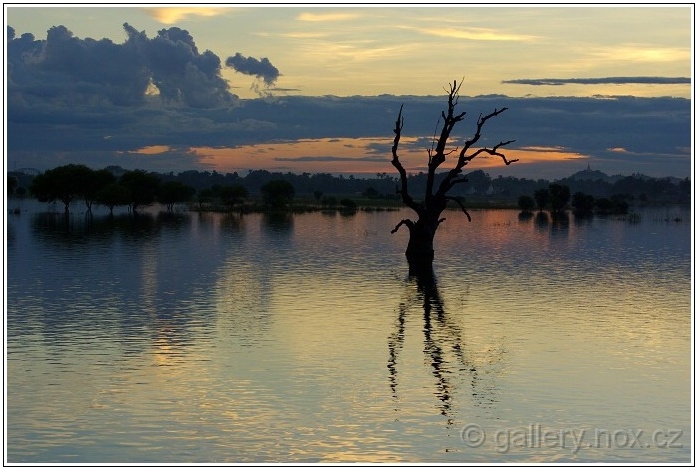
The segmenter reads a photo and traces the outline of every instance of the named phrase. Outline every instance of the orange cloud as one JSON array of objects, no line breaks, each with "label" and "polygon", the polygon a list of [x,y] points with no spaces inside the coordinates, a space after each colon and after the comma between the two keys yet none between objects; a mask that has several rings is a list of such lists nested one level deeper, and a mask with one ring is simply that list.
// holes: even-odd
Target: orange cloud
[{"label": "orange cloud", "polygon": [[[273,142],[229,148],[197,147],[189,150],[198,156],[200,162],[218,171],[225,172],[264,169],[271,171],[311,172],[370,174],[395,171],[391,163],[390,147],[393,139],[385,138],[324,138],[282,142]],[[523,165],[546,162],[550,163],[589,158],[588,156],[558,147],[546,147],[540,146],[515,149],[503,149],[503,153],[510,159],[518,158],[516,165]],[[426,170],[427,162],[426,149],[414,148],[418,138],[403,138],[398,152],[402,163],[408,172],[413,173]],[[502,158],[482,155],[475,159],[467,166],[467,170],[503,167]],[[456,160],[455,152],[442,167],[446,171]]]},{"label": "orange cloud", "polygon": [[[349,138],[326,138],[322,139],[303,139],[295,141],[273,142],[229,148],[198,147],[190,150],[199,156],[201,162],[210,165],[220,171],[230,171],[262,169],[273,171],[351,173],[389,171],[390,164],[389,155],[389,147],[392,142],[386,139]],[[374,147],[385,147],[386,151],[378,150]]]},{"label": "orange cloud", "polygon": [[[539,147],[534,146],[530,147],[525,147],[518,149],[503,150],[508,159],[517,158],[520,160],[515,165],[526,164],[530,164],[546,162],[566,162],[572,160],[586,159],[591,157],[590,156],[567,150],[562,147],[547,147],[541,146]],[[501,159],[497,158],[500,163]]]},{"label": "orange cloud", "polygon": [[136,153],[147,155],[152,155],[161,154],[169,151],[172,149],[168,146],[164,145],[155,145],[143,147],[134,151]]}]

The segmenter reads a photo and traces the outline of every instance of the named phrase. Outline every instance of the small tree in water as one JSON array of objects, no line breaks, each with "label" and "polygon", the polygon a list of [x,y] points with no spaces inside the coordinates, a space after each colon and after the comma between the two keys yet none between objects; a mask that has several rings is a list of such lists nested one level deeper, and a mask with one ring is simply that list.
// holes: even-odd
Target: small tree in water
[{"label": "small tree in water", "polygon": [[[470,221],[470,216],[460,200],[447,194],[456,184],[465,183],[468,179],[460,175],[464,166],[481,154],[486,154],[501,157],[506,166],[519,159],[508,160],[498,149],[514,142],[515,140],[503,141],[490,148],[484,147],[471,151],[472,147],[480,140],[483,127],[488,120],[504,112],[507,108],[496,109],[491,113],[478,118],[475,134],[463,144],[462,148],[447,149],[447,144],[455,125],[464,119],[466,112],[455,114],[455,110],[459,97],[460,84],[454,82],[448,86],[448,111],[442,113],[443,125],[438,140],[435,136],[432,148],[428,150],[428,169],[425,196],[423,201],[417,201],[408,193],[407,174],[398,157],[398,147],[404,122],[401,106],[394,128],[395,137],[392,149],[392,164],[400,174],[401,186],[398,190],[404,204],[416,212],[418,220],[402,219],[392,231],[393,234],[403,225],[408,227],[410,234],[408,245],[405,252],[411,272],[417,274],[431,274],[434,256],[433,241],[437,229],[444,220],[441,215],[449,200],[456,202]],[[447,172],[437,186],[435,182],[436,171],[446,161],[446,157],[458,151],[455,166]]]}]

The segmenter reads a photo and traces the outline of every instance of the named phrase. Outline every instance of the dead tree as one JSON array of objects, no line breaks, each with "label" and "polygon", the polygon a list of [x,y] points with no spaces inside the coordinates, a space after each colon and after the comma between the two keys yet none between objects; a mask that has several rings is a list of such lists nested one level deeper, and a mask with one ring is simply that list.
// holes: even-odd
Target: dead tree
[{"label": "dead tree", "polygon": [[[464,111],[456,115],[455,110],[459,97],[460,84],[455,81],[448,88],[448,111],[440,113],[443,124],[438,140],[435,134],[432,148],[427,150],[428,156],[428,168],[425,194],[423,201],[417,201],[409,194],[407,174],[398,156],[398,147],[404,122],[401,106],[394,128],[395,137],[392,149],[392,164],[399,172],[401,185],[396,192],[401,195],[404,204],[416,212],[418,220],[402,219],[390,233],[394,233],[403,225],[407,226],[410,234],[407,248],[405,253],[411,273],[431,273],[434,256],[433,242],[435,234],[440,224],[445,220],[441,215],[445,209],[449,200],[457,203],[470,221],[471,217],[460,200],[447,194],[454,186],[467,182],[467,178],[461,175],[463,168],[475,158],[483,154],[500,157],[507,166],[519,159],[508,160],[498,149],[514,142],[515,140],[503,141],[490,148],[482,147],[476,149],[472,147],[480,140],[482,129],[488,120],[504,112],[507,108],[495,109],[492,113],[479,116],[475,133],[472,137],[464,142],[462,148],[447,148],[451,134],[456,124],[463,120],[466,114]],[[436,172],[451,154],[457,155],[455,166],[448,171],[437,186],[435,182]]]}]

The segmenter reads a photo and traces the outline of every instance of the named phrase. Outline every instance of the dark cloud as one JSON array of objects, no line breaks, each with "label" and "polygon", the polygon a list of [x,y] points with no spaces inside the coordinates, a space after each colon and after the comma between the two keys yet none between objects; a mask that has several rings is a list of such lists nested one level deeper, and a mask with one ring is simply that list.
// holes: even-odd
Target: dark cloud
[{"label": "dark cloud", "polygon": [[[162,30],[153,40],[126,25],[128,38],[123,44],[79,39],[62,27],[52,31],[50,41],[36,41],[32,35],[17,35],[8,29],[8,92],[6,125],[7,161],[16,166],[44,169],[73,161],[99,168],[111,164],[162,171],[180,171],[206,167],[209,161],[188,150],[194,147],[230,147],[307,139],[361,138],[368,149],[362,158],[372,161],[388,161],[392,131],[399,108],[403,105],[404,126],[401,147],[425,153],[430,146],[437,120],[445,104],[444,96],[307,97],[290,95],[276,100],[238,100],[235,106],[226,105],[216,73],[219,63],[214,53],[199,53],[191,37],[177,29]],[[587,156],[589,160],[510,166],[491,171],[518,177],[563,177],[586,167],[587,161],[595,168],[610,174],[641,172],[654,176],[689,176],[691,169],[691,103],[690,99],[615,97],[593,98],[514,98],[498,95],[472,97],[462,96],[457,106],[468,113],[452,134],[458,144],[473,134],[479,114],[491,113],[495,108],[509,107],[507,112],[488,122],[479,143],[492,146],[502,140],[517,139],[512,149],[559,147],[561,151]],[[161,83],[166,95],[161,98],[175,102],[177,106],[165,106],[142,93],[146,83],[139,75]],[[329,155],[318,157],[299,157],[294,160],[315,162],[319,171],[326,171],[321,163],[345,159]],[[148,146],[167,146],[170,150],[153,156],[136,151]],[[112,77],[99,70],[86,70],[91,67],[107,67]],[[173,57],[171,64],[162,58]]]},{"label": "dark cloud", "polygon": [[275,92],[290,93],[300,92],[302,90],[299,88],[283,88],[275,87],[274,90]]},{"label": "dark cloud", "polygon": [[246,75],[250,75],[262,80],[267,87],[274,85],[280,74],[278,69],[272,65],[268,58],[263,58],[259,60],[253,57],[245,57],[239,52],[232,56],[227,58],[225,62],[226,66],[232,67],[235,71]]},{"label": "dark cloud", "polygon": [[532,85],[537,86],[546,85],[559,86],[569,84],[581,84],[585,85],[602,84],[660,84],[664,85],[671,84],[691,84],[691,77],[604,77],[602,78],[580,78],[558,79],[551,78],[547,79],[518,79],[501,81],[502,83],[513,84]]},{"label": "dark cloud", "polygon": [[207,108],[231,104],[233,97],[229,92],[227,82],[220,76],[221,66],[220,58],[208,50],[200,54],[191,35],[185,30],[175,27],[160,30],[155,38],[149,40],[144,32],[138,32],[126,23],[124,27],[129,37],[126,44],[141,52],[146,66],[151,73],[152,82],[159,90],[162,98],[170,102],[178,103],[197,108]]},{"label": "dark cloud", "polygon": [[18,39],[13,28],[8,27],[7,59],[8,65],[8,102],[20,105],[80,105],[125,106],[144,105],[148,99],[148,91],[151,84],[157,87],[162,102],[197,108],[206,108],[231,105],[236,97],[229,92],[227,83],[221,76],[221,60],[210,50],[200,54],[194,41],[187,31],[175,27],[158,31],[157,36],[151,39],[125,22],[126,42],[117,44],[108,39],[77,38],[64,26],[55,26],[48,30],[46,40],[35,40],[32,35],[24,34]]}]

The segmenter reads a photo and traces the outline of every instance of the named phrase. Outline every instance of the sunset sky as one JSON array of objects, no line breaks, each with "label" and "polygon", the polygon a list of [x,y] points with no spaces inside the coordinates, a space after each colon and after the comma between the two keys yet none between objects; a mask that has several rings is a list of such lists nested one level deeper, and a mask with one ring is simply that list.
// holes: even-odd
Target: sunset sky
[{"label": "sunset sky", "polygon": [[463,79],[459,109],[469,114],[454,132],[454,148],[473,133],[478,115],[506,105],[509,109],[484,128],[484,145],[515,139],[506,155],[521,161],[506,168],[497,159],[475,159],[469,168],[484,168],[492,175],[558,178],[590,166],[610,174],[639,172],[654,176],[687,176],[691,173],[693,37],[693,6],[561,7],[492,6],[488,7],[237,7],[37,7],[6,6],[6,46],[6,163],[8,170],[27,167],[44,169],[75,161],[99,168],[109,165],[177,172],[189,169],[245,172],[251,170],[369,174],[393,172],[389,152],[397,110],[404,103],[405,125],[401,153],[410,172],[424,169],[426,152],[445,101],[445,88],[450,81]]}]

